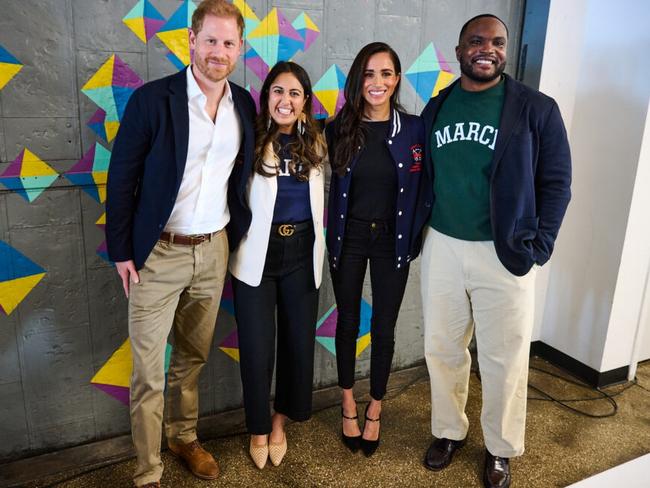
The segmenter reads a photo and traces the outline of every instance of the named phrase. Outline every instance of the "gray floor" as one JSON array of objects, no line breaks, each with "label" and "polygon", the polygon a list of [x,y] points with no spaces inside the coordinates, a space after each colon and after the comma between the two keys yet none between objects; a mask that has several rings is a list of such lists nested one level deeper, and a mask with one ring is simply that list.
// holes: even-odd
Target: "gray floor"
[{"label": "gray floor", "polygon": [[[480,480],[483,455],[482,435],[479,424],[480,406],[480,380],[472,374],[467,412],[471,423],[467,444],[446,470],[435,473],[422,468],[422,457],[430,441],[429,426],[429,387],[425,378],[400,391],[389,395],[382,414],[382,437],[380,449],[371,459],[365,459],[361,453],[354,455],[344,449],[339,440],[340,419],[337,407],[317,412],[309,422],[288,425],[289,451],[282,465],[276,468],[268,464],[264,471],[257,470],[247,456],[248,437],[243,435],[213,440],[205,443],[205,447],[219,460],[223,474],[215,483],[194,479],[177,461],[166,453],[162,456],[166,466],[162,486],[187,487],[221,486],[234,487],[266,486],[281,487],[363,487],[367,486],[380,487],[466,487],[481,486]],[[619,411],[612,417],[596,419],[576,414],[549,401],[530,400],[528,409],[527,450],[524,456],[512,461],[513,487],[562,487],[650,452],[650,390],[650,361],[639,366],[638,384],[623,390],[625,386],[609,387],[606,392],[614,396]],[[65,488],[130,486],[134,461],[128,461],[97,470],[56,485]],[[596,392],[582,389],[531,369],[530,383],[559,398],[572,399],[599,396]],[[573,407],[595,414],[605,414],[613,408],[606,400],[571,402]],[[533,359],[532,366],[559,372],[555,368],[538,359]],[[535,390],[529,389],[529,397],[541,397]]]}]

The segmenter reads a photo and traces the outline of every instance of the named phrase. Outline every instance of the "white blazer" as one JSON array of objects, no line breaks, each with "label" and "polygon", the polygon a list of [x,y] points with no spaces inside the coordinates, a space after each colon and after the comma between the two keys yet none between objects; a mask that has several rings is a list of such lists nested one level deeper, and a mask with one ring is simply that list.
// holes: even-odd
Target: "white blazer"
[{"label": "white blazer", "polygon": [[[267,177],[255,173],[249,180],[247,188],[247,195],[248,203],[252,213],[252,220],[247,234],[243,237],[238,246],[231,254],[229,264],[229,270],[234,277],[250,286],[258,286],[261,281],[266,258],[277,192],[277,176]],[[320,169],[312,169],[309,176],[309,183],[310,202],[315,238],[313,252],[313,272],[316,289],[321,285],[325,245],[323,221],[324,213],[324,163]]]}]

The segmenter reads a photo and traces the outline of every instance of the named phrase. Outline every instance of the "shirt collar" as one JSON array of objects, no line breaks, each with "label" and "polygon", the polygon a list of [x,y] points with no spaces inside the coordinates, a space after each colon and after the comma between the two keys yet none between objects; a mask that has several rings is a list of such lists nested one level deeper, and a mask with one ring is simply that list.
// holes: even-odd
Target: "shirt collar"
[{"label": "shirt collar", "polygon": [[[197,97],[205,97],[205,95],[200,88],[193,74],[192,69],[192,65],[190,64],[187,69],[187,90],[188,100],[191,100]],[[226,80],[224,92],[224,96],[223,100],[227,101],[228,104],[234,105],[232,94],[228,81]]]}]

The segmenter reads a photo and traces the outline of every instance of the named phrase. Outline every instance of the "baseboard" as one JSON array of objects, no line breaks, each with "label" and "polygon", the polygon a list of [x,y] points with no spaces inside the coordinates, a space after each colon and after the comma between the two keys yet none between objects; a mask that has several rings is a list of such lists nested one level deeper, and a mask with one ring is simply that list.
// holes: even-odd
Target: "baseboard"
[{"label": "baseboard", "polygon": [[[24,487],[30,484],[44,482],[47,486],[101,467],[130,459],[135,456],[130,434],[116,437],[37,456],[21,459],[0,465],[0,488]],[[198,426],[198,434],[200,439],[210,439],[246,432],[243,408],[232,410],[200,418]],[[423,362],[414,366],[391,373],[387,394],[390,395],[429,377]],[[337,385],[313,391],[313,412],[340,404],[340,390]],[[361,401],[368,401],[370,385],[368,378],[356,381],[354,388],[357,399]]]},{"label": "baseboard", "polygon": [[602,388],[627,381],[629,366],[623,367],[603,372],[600,372],[562,352],[548,345],[541,341],[534,341],[531,345],[531,355],[535,355],[544,359],[557,366],[583,381],[594,388]]}]

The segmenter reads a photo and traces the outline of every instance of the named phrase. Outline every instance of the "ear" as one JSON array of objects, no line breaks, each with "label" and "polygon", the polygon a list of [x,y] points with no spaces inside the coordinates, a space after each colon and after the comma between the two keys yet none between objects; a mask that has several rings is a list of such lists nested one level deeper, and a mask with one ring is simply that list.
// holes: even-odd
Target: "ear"
[{"label": "ear", "polygon": [[461,46],[459,45],[455,47],[456,60],[460,62],[461,56]]}]

